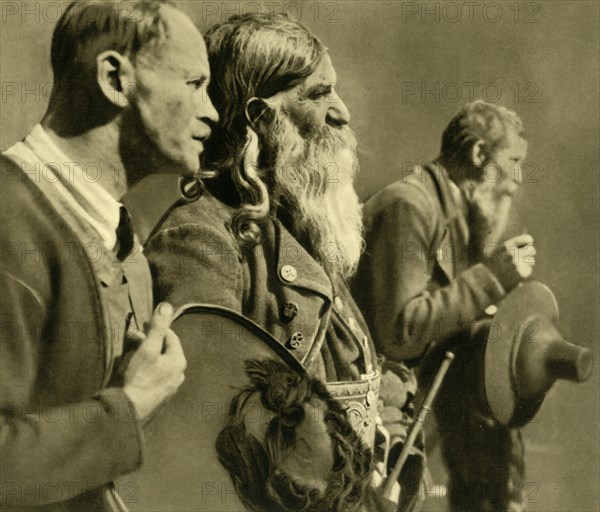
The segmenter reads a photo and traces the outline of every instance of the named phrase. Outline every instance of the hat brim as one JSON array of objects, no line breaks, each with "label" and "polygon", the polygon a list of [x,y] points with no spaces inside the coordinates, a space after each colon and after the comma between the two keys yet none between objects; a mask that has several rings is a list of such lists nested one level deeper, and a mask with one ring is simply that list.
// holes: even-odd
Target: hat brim
[{"label": "hat brim", "polygon": [[303,373],[302,365],[271,335],[248,319],[229,309],[210,305],[193,304],[182,308],[171,327],[180,338],[188,362],[185,381],[176,393],[144,428],[146,447],[143,465],[137,472],[122,477],[116,481],[116,486],[128,510],[144,512],[171,510],[181,512],[191,511],[234,512],[246,510],[236,493],[228,473],[218,461],[215,444],[218,435],[227,422],[231,400],[249,383],[244,364],[248,359],[271,359],[286,363],[293,370]]},{"label": "hat brim", "polygon": [[517,397],[515,393],[515,365],[519,345],[531,330],[534,321],[541,317],[548,321],[555,322],[558,318],[558,307],[552,291],[546,286],[538,282],[533,281],[522,284],[509,293],[499,305],[497,313],[490,324],[486,343],[484,376],[485,382],[485,392],[489,409],[497,421],[504,425],[512,427],[517,408]]}]

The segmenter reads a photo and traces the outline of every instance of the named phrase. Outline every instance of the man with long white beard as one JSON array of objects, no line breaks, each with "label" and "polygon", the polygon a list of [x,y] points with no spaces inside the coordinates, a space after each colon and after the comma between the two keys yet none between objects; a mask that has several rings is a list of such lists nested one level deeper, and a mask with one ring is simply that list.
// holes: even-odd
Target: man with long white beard
[{"label": "man with long white beard", "polygon": [[[355,272],[363,244],[361,206],[352,183],[358,170],[355,138],[348,125],[351,116],[335,89],[336,75],[325,46],[304,27],[281,16],[248,15],[233,17],[208,31],[206,38],[212,77],[208,92],[220,115],[203,162],[206,190],[200,200],[174,207],[155,229],[146,246],[145,253],[151,263],[157,297],[177,305],[193,302],[216,304],[243,314],[268,332],[304,366],[310,376],[325,382],[329,393],[342,404],[353,428],[370,448],[374,449],[381,371],[367,327],[347,288],[346,279]],[[410,464],[412,485],[399,501],[413,502],[419,486],[422,458]],[[411,397],[403,389],[404,397],[394,394],[394,400],[404,406]],[[336,510],[349,510],[341,499]],[[399,377],[395,376],[385,389],[391,389]],[[284,504],[283,510],[292,510],[291,504]],[[337,490],[344,497],[345,487]],[[309,450],[319,457],[319,450]]]},{"label": "man with long white beard", "polygon": [[432,163],[415,167],[400,180],[379,191],[365,203],[366,249],[353,285],[355,296],[378,343],[377,347],[386,357],[414,367],[424,361],[420,377],[427,382],[428,368],[440,353],[452,346],[457,356],[438,395],[435,409],[442,450],[449,472],[449,500],[453,511],[519,511],[523,484],[523,446],[519,432],[500,425],[481,411],[473,385],[481,369],[475,352],[482,346],[475,322],[492,316],[499,301],[532,273],[535,252],[532,236],[524,234],[505,241],[504,235],[513,198],[522,180],[521,166],[527,151],[522,122],[515,113],[497,105],[476,101],[466,105],[454,118],[444,131],[440,156]]}]

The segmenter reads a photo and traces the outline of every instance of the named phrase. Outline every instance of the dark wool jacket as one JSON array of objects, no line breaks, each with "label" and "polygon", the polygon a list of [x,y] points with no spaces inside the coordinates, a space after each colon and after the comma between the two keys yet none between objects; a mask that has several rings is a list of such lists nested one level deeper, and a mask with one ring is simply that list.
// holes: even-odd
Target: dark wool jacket
[{"label": "dark wool jacket", "polygon": [[398,361],[418,359],[423,356],[429,346],[449,338],[485,315],[486,308],[498,302],[506,293],[490,270],[483,264],[470,265],[467,247],[469,234],[464,215],[452,192],[450,183],[443,168],[424,165],[402,180],[395,182],[373,195],[365,204],[366,249],[352,285],[353,294],[377,342],[377,349],[389,358]]},{"label": "dark wool jacket", "polygon": [[[100,290],[102,286],[113,286],[110,280],[116,268],[107,254],[96,253],[96,261],[91,261],[73,227],[32,180],[10,161],[2,156],[0,194],[1,256],[0,337],[0,509],[15,511],[32,510],[86,512],[110,509],[104,501],[111,495],[102,490],[113,478],[136,469],[142,461],[142,433],[133,406],[120,388],[107,386],[119,349],[105,323],[105,308]],[[136,253],[122,265],[131,289],[130,294],[139,325],[149,318],[151,304],[151,289],[147,264],[140,253]],[[106,272],[95,277],[94,269],[104,265]],[[98,237],[96,247],[103,246]]]},{"label": "dark wool jacket", "polygon": [[241,254],[229,227],[231,216],[235,209],[221,201],[207,191],[199,200],[173,208],[146,243],[144,252],[150,263],[155,288],[154,293],[156,300],[168,300],[177,307],[192,302],[210,303],[227,307],[243,314],[271,333],[314,375],[327,382],[360,380],[361,375],[377,368],[373,346],[363,319],[345,284],[339,281],[333,283],[323,269],[306,251],[278,220],[267,220],[263,227],[263,239],[260,245]]},{"label": "dark wool jacket", "polygon": [[[240,251],[229,226],[236,202],[225,197],[223,202],[208,191],[198,200],[188,203],[177,202],[158,224],[146,243],[144,251],[150,263],[157,300],[168,300],[178,307],[188,303],[198,302],[221,305],[239,312],[270,332],[310,373],[327,383],[330,391],[339,384],[351,386],[376,369],[381,371],[381,388],[367,394],[367,402],[371,408],[375,407],[394,443],[405,440],[416,383],[404,366],[379,364],[368,328],[345,282],[330,279],[324,270],[278,220],[268,219],[262,226],[263,239],[257,247]],[[403,472],[401,484],[406,490],[403,502],[412,502],[419,491],[424,457],[415,449]],[[146,205],[144,215],[138,215],[138,226],[156,225],[158,211],[163,211],[164,204],[157,207]],[[232,185],[216,181],[207,185],[221,198]],[[349,416],[353,418],[360,412],[353,404],[349,409]],[[410,510],[403,505],[400,510]]]}]

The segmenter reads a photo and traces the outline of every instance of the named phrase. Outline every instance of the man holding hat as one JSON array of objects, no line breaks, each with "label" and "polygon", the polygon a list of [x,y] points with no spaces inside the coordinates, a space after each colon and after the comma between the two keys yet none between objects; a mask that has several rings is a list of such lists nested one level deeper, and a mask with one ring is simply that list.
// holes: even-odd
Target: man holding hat
[{"label": "man holding hat", "polygon": [[[203,163],[206,191],[200,200],[173,208],[155,228],[144,249],[151,263],[158,297],[178,305],[194,302],[214,304],[236,311],[266,330],[314,378],[318,378],[342,407],[355,431],[371,449],[375,444],[381,371],[370,334],[345,282],[355,272],[363,244],[361,206],[353,185],[358,168],[355,137],[349,127],[350,113],[335,89],[336,74],[326,47],[306,28],[282,15],[247,15],[234,17],[210,29],[206,37],[212,76],[209,92],[221,119],[214,129]],[[415,393],[393,391],[405,373],[384,372],[384,387],[393,399],[397,423],[409,424],[410,403]],[[424,462],[417,449],[403,473],[413,485],[405,485],[399,509],[410,510],[417,497]],[[320,452],[308,443],[308,452]]]},{"label": "man holding hat", "polygon": [[157,172],[192,173],[198,171],[202,142],[211,132],[207,122],[218,117],[204,90],[210,73],[202,37],[189,18],[166,0],[80,0],[69,4],[54,30],[51,53],[54,78],[52,94],[45,117],[25,139],[2,153],[1,223],[0,378],[0,509],[13,511],[94,512],[118,508],[121,499],[111,480],[140,467],[145,451],[142,427],[182,384],[186,361],[178,338],[170,329],[174,307],[162,303],[153,311],[150,271],[121,200],[127,189],[147,174]]},{"label": "man holding hat", "polygon": [[[468,337],[474,322],[490,317],[499,301],[532,273],[535,252],[532,236],[524,234],[506,241],[503,237],[513,197],[522,181],[521,166],[527,151],[522,122],[515,113],[496,105],[477,100],[465,106],[452,120],[444,131],[440,156],[435,162],[415,167],[411,173],[372,196],[365,204],[366,249],[352,286],[354,294],[378,343],[377,349],[389,359],[406,362],[414,368],[429,353],[429,361],[437,361],[436,355],[449,347],[447,341]],[[523,472],[523,448],[519,432],[483,418],[469,401],[469,378],[465,370],[475,364],[468,355],[461,355],[461,346],[453,347],[457,355],[438,397],[436,411],[443,452],[450,474],[449,497],[452,510],[504,511],[517,510]]]},{"label": "man holding hat", "polygon": [[343,403],[333,398],[324,383],[308,374],[297,359],[271,335],[250,319],[231,309],[216,305],[189,304],[179,311],[172,327],[180,337],[189,362],[184,385],[144,430],[148,448],[144,466],[138,472],[124,476],[116,482],[120,488],[129,490],[127,506],[130,512],[162,511],[197,512],[285,512],[297,510],[353,512],[386,512],[395,509],[379,498],[371,482],[374,463],[371,450],[353,428]]}]

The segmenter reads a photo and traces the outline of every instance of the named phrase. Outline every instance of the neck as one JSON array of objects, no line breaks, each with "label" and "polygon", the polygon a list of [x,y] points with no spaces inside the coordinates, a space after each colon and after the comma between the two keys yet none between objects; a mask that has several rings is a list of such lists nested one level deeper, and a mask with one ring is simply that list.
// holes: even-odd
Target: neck
[{"label": "neck", "polygon": [[79,165],[89,177],[102,186],[115,200],[120,201],[128,188],[128,182],[123,162],[120,155],[119,146],[119,130],[116,119],[104,125],[96,126],[85,131],[72,135],[66,135],[61,131],[55,115],[47,114],[41,124],[52,140],[62,152]]}]

